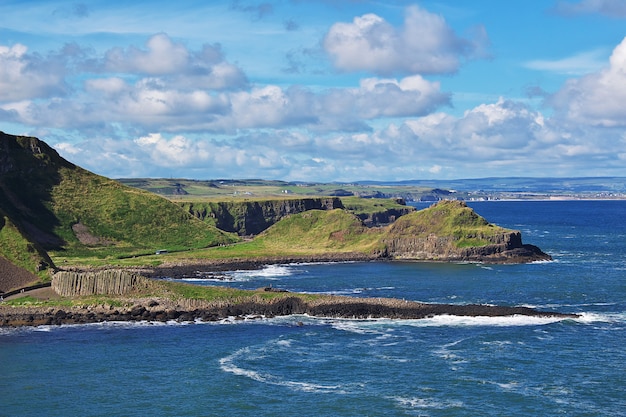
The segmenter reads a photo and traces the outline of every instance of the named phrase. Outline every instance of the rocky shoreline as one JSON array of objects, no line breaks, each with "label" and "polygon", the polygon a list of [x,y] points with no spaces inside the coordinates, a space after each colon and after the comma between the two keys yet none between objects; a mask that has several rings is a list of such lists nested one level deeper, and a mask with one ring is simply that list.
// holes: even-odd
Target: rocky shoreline
[{"label": "rocky shoreline", "polygon": [[439,315],[503,317],[516,315],[565,319],[578,317],[578,315],[541,311],[526,307],[514,307],[472,304],[473,305],[428,304],[395,299],[375,298],[358,298],[330,296],[326,298],[314,301],[305,300],[295,294],[272,300],[257,299],[239,303],[203,303],[187,299],[187,303],[175,304],[170,300],[152,298],[136,300],[129,307],[97,306],[73,307],[14,307],[0,304],[0,327],[79,324],[106,322],[136,322],[140,321],[157,322],[189,322],[200,321],[209,322],[232,318],[240,320],[246,318],[268,318],[298,314],[324,318],[366,319],[371,318],[410,319],[422,319]]}]

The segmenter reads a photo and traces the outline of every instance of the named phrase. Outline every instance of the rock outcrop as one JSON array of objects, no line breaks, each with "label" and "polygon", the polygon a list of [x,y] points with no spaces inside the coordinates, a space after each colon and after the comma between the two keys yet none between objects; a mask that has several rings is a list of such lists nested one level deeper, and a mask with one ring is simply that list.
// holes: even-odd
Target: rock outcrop
[{"label": "rock outcrop", "polygon": [[388,257],[394,259],[465,262],[520,263],[545,260],[551,260],[550,256],[535,246],[523,244],[520,231],[502,228],[489,223],[477,214],[462,201],[442,201],[427,209],[404,216],[393,224],[383,239]]},{"label": "rock outcrop", "polygon": [[149,284],[147,278],[122,270],[101,270],[103,271],[85,272],[59,271],[52,277],[52,288],[58,294],[62,296],[71,297],[100,294],[101,295],[127,295],[138,290],[147,288]]},{"label": "rock outcrop", "polygon": [[344,207],[340,198],[334,197],[328,198],[297,198],[251,201],[197,202],[179,203],[185,210],[194,216],[227,232],[234,232],[241,236],[248,235],[257,235],[286,216],[310,210],[330,210]]},{"label": "rock outcrop", "polygon": [[579,317],[574,314],[541,311],[525,307],[514,307],[473,304],[469,305],[429,304],[395,299],[336,297],[330,296],[320,300],[312,301],[297,295],[287,293],[282,297],[267,299],[252,297],[249,301],[233,302],[204,302],[200,300],[181,300],[182,302],[153,298],[138,300],[133,304],[121,307],[105,306],[88,306],[68,308],[59,307],[55,308],[11,307],[0,305],[0,326],[25,326],[75,324],[114,321],[169,321],[190,322],[198,320],[203,321],[214,321],[231,318],[239,319],[250,318],[254,319],[297,314],[305,314],[318,317],[362,319],[375,318],[406,319],[421,319],[441,315],[474,316],[509,316],[518,315],[555,318],[562,319]]},{"label": "rock outcrop", "polygon": [[363,221],[366,226],[371,227],[386,225],[390,224],[394,222],[399,218],[414,211],[414,208],[407,206],[407,207],[395,209],[388,209],[380,212],[370,213],[364,213],[356,214],[357,217]]}]

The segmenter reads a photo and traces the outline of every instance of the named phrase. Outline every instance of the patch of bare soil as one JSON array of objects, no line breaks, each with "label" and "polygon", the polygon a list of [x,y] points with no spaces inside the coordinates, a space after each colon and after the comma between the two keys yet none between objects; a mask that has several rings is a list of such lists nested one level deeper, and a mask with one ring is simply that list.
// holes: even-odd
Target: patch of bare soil
[{"label": "patch of bare soil", "polygon": [[80,222],[78,222],[72,226],[72,230],[79,241],[83,244],[87,246],[91,246],[110,245],[114,243],[109,240],[93,235],[86,226]]},{"label": "patch of bare soil", "polygon": [[7,292],[11,290],[27,286],[38,280],[38,277],[30,272],[9,262],[6,258],[0,256],[0,292]]}]

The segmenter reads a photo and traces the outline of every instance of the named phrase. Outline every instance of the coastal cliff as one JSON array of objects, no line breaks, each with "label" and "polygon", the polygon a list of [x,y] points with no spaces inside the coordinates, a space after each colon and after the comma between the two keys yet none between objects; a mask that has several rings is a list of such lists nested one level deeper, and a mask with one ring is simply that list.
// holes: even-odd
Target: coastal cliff
[{"label": "coastal cliff", "polygon": [[335,197],[327,198],[293,198],[250,201],[197,202],[189,202],[179,203],[183,209],[198,219],[211,224],[224,231],[236,233],[241,236],[248,235],[257,235],[286,216],[310,210],[328,210],[345,208],[340,199]]},{"label": "coastal cliff", "polygon": [[274,198],[265,200],[204,202],[187,201],[178,203],[186,212],[201,220],[227,232],[234,232],[241,236],[257,235],[287,216],[311,210],[327,210],[342,209],[354,214],[368,227],[377,227],[387,225],[404,215],[413,212],[414,208],[406,205],[405,200],[398,198],[374,201],[350,197],[305,197],[299,198],[290,197],[286,198]]},{"label": "coastal cliff", "polygon": [[386,256],[393,259],[447,261],[515,263],[548,260],[552,258],[535,246],[523,244],[521,233],[516,230],[506,229],[492,224],[477,214],[462,201],[442,201],[428,208],[402,217],[392,224],[382,240],[386,248]]}]

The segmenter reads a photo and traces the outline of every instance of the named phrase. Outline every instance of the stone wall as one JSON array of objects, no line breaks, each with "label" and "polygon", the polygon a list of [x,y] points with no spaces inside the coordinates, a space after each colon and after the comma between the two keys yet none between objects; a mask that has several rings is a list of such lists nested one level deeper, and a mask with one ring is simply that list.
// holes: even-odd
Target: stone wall
[{"label": "stone wall", "polygon": [[99,294],[104,295],[123,295],[128,294],[138,289],[147,288],[149,279],[123,270],[102,270],[104,271],[84,272],[78,272],[62,271],[55,274],[52,280],[52,288],[59,295],[67,297]]}]

